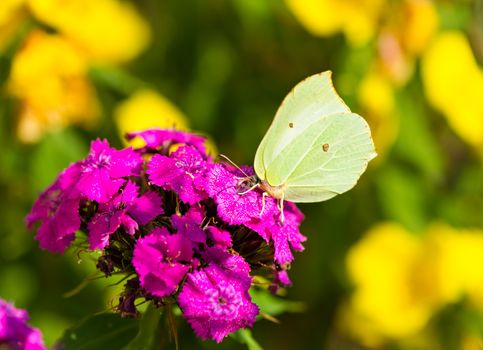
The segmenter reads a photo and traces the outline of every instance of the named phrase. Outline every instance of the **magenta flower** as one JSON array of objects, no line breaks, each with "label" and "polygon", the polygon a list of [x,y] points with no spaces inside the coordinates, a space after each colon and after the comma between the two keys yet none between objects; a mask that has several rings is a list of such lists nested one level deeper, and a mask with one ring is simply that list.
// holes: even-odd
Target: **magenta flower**
[{"label": "magenta flower", "polygon": [[224,248],[228,248],[232,247],[232,238],[230,232],[215,226],[209,226],[205,229],[207,234],[209,239],[210,239],[214,246]]},{"label": "magenta flower", "polygon": [[139,315],[135,302],[141,297],[159,307],[174,301],[178,303],[183,315],[199,337],[219,342],[230,333],[253,325],[260,310],[252,301],[248,292],[255,274],[273,281],[267,288],[275,293],[279,287],[292,285],[286,270],[294,259],[293,251],[301,251],[306,238],[298,231],[304,216],[293,203],[285,202],[283,222],[277,200],[264,194],[256,185],[257,179],[252,168],[245,166],[240,169],[224,164],[216,164],[206,153],[203,137],[189,133],[172,130],[149,130],[144,132],[128,134],[128,138],[141,137],[146,141],[146,146],[138,151],[127,148],[119,151],[110,147],[106,140],[94,140],[87,159],[70,165],[38,199],[26,219],[29,227],[40,220],[40,227],[36,236],[42,248],[62,253],[71,243],[77,230],[83,231],[91,249],[103,249],[96,266],[104,275],[123,274],[129,277],[119,298],[117,310],[124,316],[135,317]]},{"label": "magenta flower", "polygon": [[16,308],[0,298],[0,348],[7,347],[4,349],[21,350],[45,350],[45,348],[40,330],[32,327],[27,324],[28,318],[28,313],[24,310]]},{"label": "magenta flower", "polygon": [[75,232],[80,228],[81,220],[78,212],[80,201],[79,195],[75,191],[70,189],[72,181],[72,174],[77,164],[73,164],[61,173],[54,183],[44,191],[36,201],[26,218],[27,226],[31,229],[36,221],[42,222],[35,238],[38,240],[41,248],[54,252],[63,253],[75,238]]},{"label": "magenta flower", "polygon": [[303,251],[304,249],[302,242],[306,241],[306,237],[300,233],[299,226],[304,217],[298,208],[293,203],[287,202],[285,204],[284,211],[285,219],[283,224],[280,219],[280,214],[278,214],[278,218],[275,219],[276,224],[269,228],[275,249],[275,261],[281,265],[291,263],[294,258],[291,252],[291,249],[298,251]]},{"label": "magenta flower", "polygon": [[293,260],[293,255],[291,249],[298,251],[303,251],[304,249],[302,242],[306,241],[307,238],[300,233],[299,227],[304,218],[303,214],[300,211],[292,202],[285,202],[284,207],[284,214],[285,218],[282,223],[280,211],[278,210],[272,213],[272,217],[268,218],[264,221],[259,220],[255,220],[245,225],[257,232],[262,236],[272,240],[274,244],[275,253],[274,257],[276,262],[281,265],[291,263]]},{"label": "magenta flower", "polygon": [[274,295],[279,290],[281,286],[284,287],[292,286],[292,282],[286,270],[274,270],[274,274],[272,282],[270,286],[269,285],[269,289]]},{"label": "magenta flower", "polygon": [[128,234],[133,235],[139,226],[138,224],[144,225],[157,216],[163,213],[162,204],[162,199],[155,192],[147,192],[138,198],[138,188],[132,181],[127,181],[125,187],[107,203],[101,203],[97,212],[92,218],[88,225],[89,233],[88,239],[90,244],[90,249],[101,249],[108,245],[110,235],[122,226]]},{"label": "magenta flower", "polygon": [[91,150],[87,158],[80,163],[79,170],[80,171],[79,178],[76,188],[85,196],[89,199],[102,203],[109,201],[111,197],[115,194],[124,183],[126,177],[130,176],[139,175],[142,163],[142,158],[130,148],[126,148],[120,151],[109,147],[107,140],[101,140],[97,139],[91,143]]},{"label": "magenta flower", "polygon": [[191,146],[182,146],[172,153],[169,157],[158,154],[154,155],[148,165],[147,172],[152,183],[161,187],[166,190],[173,191],[177,193],[182,201],[189,204],[194,204],[208,197],[204,189],[204,175],[210,167],[211,164],[207,163],[201,153],[195,148]]},{"label": "magenta flower", "polygon": [[222,248],[216,247],[211,247],[202,253],[204,260],[208,263],[213,263],[221,267],[226,270],[231,271],[235,274],[238,274],[241,279],[245,279],[249,275],[250,271],[250,266],[241,256],[237,254],[233,254]]},{"label": "magenta flower", "polygon": [[276,276],[275,281],[285,286],[289,286],[292,285],[292,281],[290,279],[286,270],[281,270],[276,273]]},{"label": "magenta flower", "polygon": [[289,263],[294,259],[290,248],[300,252],[304,249],[301,243],[307,239],[299,232],[299,226],[304,217],[293,203],[285,202],[284,207],[285,220],[282,222],[279,208],[277,207],[276,200],[268,196],[263,199],[261,191],[256,188],[244,194],[239,194],[250,188],[251,184],[246,182],[246,175],[253,176],[253,169],[244,166],[245,179],[238,169],[230,169],[226,166],[217,163],[208,174],[207,191],[217,204],[218,214],[221,218],[231,224],[243,224],[258,233],[266,242],[273,241],[275,250],[275,259],[277,263],[282,264]]},{"label": "magenta flower", "polygon": [[145,225],[155,218],[155,217],[164,213],[164,210],[162,206],[162,198],[156,192],[152,191],[147,191],[141,196],[135,199],[132,204],[129,208],[128,213],[141,225]]},{"label": "magenta flower", "polygon": [[246,175],[242,173],[237,169],[221,164],[216,164],[212,168],[207,177],[206,189],[211,198],[216,202],[219,216],[225,221],[230,224],[246,224],[253,221],[263,221],[273,215],[277,209],[275,201],[272,197],[267,196],[265,199],[265,205],[263,209],[262,191],[254,189],[244,194],[240,194],[248,189],[251,185],[245,175],[252,176],[254,171],[248,167],[242,167]]},{"label": "magenta flower", "polygon": [[248,292],[251,282],[251,278],[245,271],[227,270],[215,264],[210,264],[206,267],[190,273],[178,297],[178,302],[184,316],[197,335],[204,339],[213,339],[220,342],[230,333],[253,325],[260,309],[252,302]]},{"label": "magenta flower", "polygon": [[140,137],[144,140],[146,144],[145,148],[151,151],[154,151],[163,148],[168,149],[170,145],[179,144],[190,145],[195,147],[202,155],[206,155],[206,149],[205,144],[206,138],[202,136],[191,133],[175,130],[155,129],[138,132],[134,132],[126,134],[126,139],[131,140],[136,137]]},{"label": "magenta flower", "polygon": [[133,264],[140,277],[141,285],[148,293],[162,298],[175,292],[178,285],[190,268],[190,264],[193,252],[191,242],[184,236],[180,234],[170,234],[165,227],[153,230],[149,235],[138,240],[134,249]]},{"label": "magenta flower", "polygon": [[177,231],[179,233],[186,237],[195,243],[206,243],[206,234],[201,227],[203,221],[205,217],[205,213],[204,209],[200,206],[193,206],[182,216],[174,215],[171,217],[173,224]]}]

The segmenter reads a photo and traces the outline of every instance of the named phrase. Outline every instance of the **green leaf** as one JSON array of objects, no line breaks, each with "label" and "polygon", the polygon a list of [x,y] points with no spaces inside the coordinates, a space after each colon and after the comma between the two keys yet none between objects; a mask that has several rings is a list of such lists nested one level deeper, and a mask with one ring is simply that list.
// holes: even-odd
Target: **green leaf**
[{"label": "green leaf", "polygon": [[449,192],[437,202],[439,215],[453,225],[461,227],[483,227],[483,217],[481,214],[483,211],[483,169],[480,164],[476,164],[466,165],[463,169],[461,165],[456,177],[452,180],[452,184]]},{"label": "green leaf", "polygon": [[261,312],[265,313],[271,316],[276,316],[286,312],[302,312],[306,309],[306,305],[302,302],[286,300],[276,296],[272,294],[268,291],[263,289],[250,288],[250,294],[254,302],[260,307]]},{"label": "green leaf", "polygon": [[444,172],[444,159],[434,132],[434,127],[427,115],[427,111],[423,107],[423,102],[421,99],[422,91],[419,86],[415,86],[412,91],[405,91],[406,94],[398,93],[398,109],[401,116],[399,136],[394,147],[394,153],[399,157],[410,163],[418,169],[425,178],[434,183],[439,183],[442,179],[442,175]]},{"label": "green leaf", "polygon": [[54,134],[46,135],[39,145],[35,148],[30,166],[33,181],[32,188],[37,192],[42,190],[50,184],[60,172],[71,163],[77,161],[86,156],[87,152],[87,148],[85,142],[72,130],[64,130]]},{"label": "green leaf", "polygon": [[112,67],[100,66],[92,66],[89,71],[89,75],[93,81],[104,86],[106,86],[115,91],[123,94],[128,96],[135,92],[136,90],[149,87],[146,83],[136,77],[131,75],[124,70]]},{"label": "green leaf", "polygon": [[245,344],[249,350],[263,350],[263,349],[253,337],[253,336],[250,330],[246,329],[241,329],[236,332],[229,335],[231,337],[237,341],[242,344]]},{"label": "green leaf", "polygon": [[95,350],[118,349],[122,349],[124,345],[134,338],[138,332],[139,321],[134,319],[125,319],[116,314],[106,313],[87,318],[79,324],[68,330],[64,334],[60,341],[62,350]]},{"label": "green leaf", "polygon": [[34,27],[33,21],[29,20],[24,20],[20,27],[16,29],[13,36],[3,37],[4,43],[2,43],[3,48],[0,48],[0,85],[4,85],[9,77],[13,57],[24,42],[26,37],[31,31]]},{"label": "green leaf", "polygon": [[[454,2],[440,2],[437,7],[440,30],[465,30],[467,29],[472,17],[472,6],[468,6],[470,2],[462,1],[456,1]],[[478,1],[475,1],[476,5],[474,9],[474,14],[478,14]]]},{"label": "green leaf", "polygon": [[142,318],[139,323],[139,330],[135,338],[130,341],[122,350],[145,350],[152,349],[155,344],[156,337],[156,333],[161,315],[161,311],[152,304],[154,303],[150,303],[144,313]]},{"label": "green leaf", "polygon": [[417,232],[423,229],[429,221],[428,202],[430,195],[427,188],[421,180],[420,175],[402,167],[393,165],[388,165],[379,169],[377,179],[378,194],[382,211],[384,212],[385,219],[397,221],[412,231]]}]

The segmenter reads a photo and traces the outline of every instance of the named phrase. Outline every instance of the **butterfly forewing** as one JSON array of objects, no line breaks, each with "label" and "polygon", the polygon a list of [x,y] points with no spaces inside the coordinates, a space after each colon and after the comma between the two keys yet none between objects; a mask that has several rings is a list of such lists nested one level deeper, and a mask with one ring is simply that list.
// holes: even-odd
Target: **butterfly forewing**
[{"label": "butterfly forewing", "polygon": [[325,72],[310,77],[298,84],[287,96],[278,110],[273,122],[258,148],[255,158],[255,171],[259,178],[266,181],[272,187],[281,186],[285,199],[296,202],[315,202],[329,199],[352,188],[366,168],[369,161],[376,155],[369,128],[365,120],[357,114],[352,113],[333,89],[330,72]]},{"label": "butterfly forewing", "polygon": [[[351,112],[345,104],[337,94],[333,88],[331,80],[331,72],[325,72],[309,77],[300,83],[287,95],[279,108],[273,121],[270,127],[257,150],[254,163],[255,171],[260,179],[264,179],[268,177],[267,170],[274,161],[279,161],[278,155],[299,136],[306,134],[313,123],[318,120],[321,116],[344,112]],[[281,184],[279,183],[269,183],[274,186]]]},{"label": "butterfly forewing", "polygon": [[[317,147],[316,143],[322,134],[325,134],[328,129],[332,130],[332,124],[336,121],[333,119],[328,121],[326,116],[321,116],[305,128],[305,132],[299,134],[292,138],[291,143],[287,144],[284,148],[280,150],[278,154],[266,169],[266,179],[272,186],[276,186],[285,183],[298,167],[301,162],[307,157],[311,156],[310,152],[315,147]],[[329,155],[325,151],[321,158],[316,161],[320,162]],[[322,150],[321,145],[318,145],[320,151]]]}]

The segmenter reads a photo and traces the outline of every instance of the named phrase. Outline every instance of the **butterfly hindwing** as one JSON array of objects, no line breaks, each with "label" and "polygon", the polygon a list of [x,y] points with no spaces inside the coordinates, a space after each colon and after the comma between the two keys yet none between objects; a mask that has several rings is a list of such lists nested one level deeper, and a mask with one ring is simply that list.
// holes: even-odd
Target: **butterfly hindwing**
[{"label": "butterfly hindwing", "polygon": [[338,194],[345,192],[354,187],[361,175],[365,170],[369,161],[376,156],[369,128],[364,119],[356,114],[345,113],[332,115],[324,118],[320,123],[328,125],[314,141],[311,147],[301,155],[297,165],[284,181],[288,185],[284,196],[288,200],[299,202],[315,202],[329,199]]}]

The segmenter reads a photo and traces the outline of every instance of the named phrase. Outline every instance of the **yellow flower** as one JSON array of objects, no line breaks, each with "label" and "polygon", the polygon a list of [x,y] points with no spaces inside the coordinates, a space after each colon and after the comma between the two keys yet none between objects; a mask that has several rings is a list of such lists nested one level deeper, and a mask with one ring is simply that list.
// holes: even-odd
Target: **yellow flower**
[{"label": "yellow flower", "polygon": [[115,110],[115,119],[122,139],[127,132],[139,131],[151,128],[175,128],[179,130],[186,130],[188,125],[187,120],[183,113],[171,102],[166,98],[160,94],[152,90],[144,89],[146,90],[140,90],[135,93],[128,99],[121,103]]},{"label": "yellow flower", "polygon": [[451,302],[459,300],[462,296],[466,295],[478,306],[483,310],[483,254],[483,231],[475,229],[456,229],[442,223],[438,223],[430,226],[427,232],[427,245],[424,265],[432,265],[433,283],[435,274],[439,276],[439,294],[437,297],[447,302]]},{"label": "yellow flower", "polygon": [[2,0],[0,3],[0,27],[1,27],[11,21],[12,18],[16,16],[17,12],[20,11],[21,8],[25,1],[26,0]]},{"label": "yellow flower", "polygon": [[[174,128],[178,130],[189,130],[189,124],[187,119],[183,112],[164,96],[155,91],[148,89],[144,89],[138,91],[126,100],[119,104],[114,113],[114,117],[122,140],[124,140],[124,135],[129,132],[140,131],[152,128],[165,129]],[[210,137],[206,137],[206,144],[207,153],[215,157],[218,154],[216,145]],[[129,142],[133,147],[143,147],[145,144],[141,138],[137,137]],[[173,147],[172,151],[176,150]]]},{"label": "yellow flower", "polygon": [[86,76],[87,68],[85,59],[69,41],[58,35],[51,35],[38,31],[32,31],[21,48],[14,57],[9,82],[9,92],[20,100],[21,108],[18,127],[18,137],[25,142],[33,142],[38,140],[46,130],[64,127],[72,123],[91,124],[98,114],[98,108],[94,95],[94,91]]},{"label": "yellow flower", "polygon": [[396,223],[382,223],[370,229],[363,239],[350,250],[346,260],[348,273],[355,287],[349,303],[341,307],[339,327],[343,330],[350,333],[369,346],[382,343],[384,338],[401,339],[416,339],[431,317],[445,305],[457,302],[467,295],[473,306],[483,309],[483,254],[483,230],[456,229],[442,223],[431,224],[424,233],[418,236],[409,232]]},{"label": "yellow flower", "polygon": [[386,1],[384,0],[285,0],[288,6],[295,16],[308,31],[317,36],[329,36],[339,32],[343,32],[351,45],[362,45],[372,38],[375,34],[377,27],[380,14]]},{"label": "yellow flower", "polygon": [[434,307],[432,303],[418,296],[414,291],[416,287],[411,282],[418,260],[422,253],[422,246],[420,240],[402,227],[394,223],[385,223],[372,228],[362,240],[350,250],[347,259],[347,266],[348,272],[356,288],[351,299],[351,305],[355,312],[365,317],[381,335],[396,338],[401,338],[414,334],[424,327],[432,314]]},{"label": "yellow flower", "polygon": [[404,85],[412,75],[414,70],[414,59],[426,50],[437,30],[439,24],[436,9],[434,3],[429,0],[404,0],[397,4],[392,8],[388,6],[387,11],[390,15],[385,18],[385,22],[379,30],[378,37],[378,60],[381,69],[387,77],[396,85]]},{"label": "yellow flower", "polygon": [[397,136],[399,128],[399,120],[395,110],[395,99],[392,86],[389,80],[376,69],[372,69],[363,79],[358,87],[357,96],[361,109],[361,113],[367,120],[371,128],[372,135],[379,155],[383,156],[393,143]]},{"label": "yellow flower", "polygon": [[337,311],[336,320],[336,327],[342,334],[346,334],[358,340],[361,344],[370,349],[377,349],[381,348],[385,341],[385,338],[378,329],[376,324],[369,318],[355,309],[348,301],[346,301],[340,305]]},{"label": "yellow flower", "polygon": [[123,1],[111,0],[27,0],[34,15],[40,20],[56,29],[77,43],[93,59],[101,62],[114,63],[122,63],[130,60],[139,54],[148,44],[150,35],[148,25],[131,4]]},{"label": "yellow flower", "polygon": [[402,46],[409,55],[420,55],[428,46],[435,34],[438,28],[439,22],[436,8],[433,1],[429,0],[405,0],[403,6],[402,11],[404,15],[404,18],[399,30]]},{"label": "yellow flower", "polygon": [[[374,323],[372,319],[364,315],[359,313],[346,301],[338,309],[336,317],[336,327],[343,334],[348,335],[366,348],[369,349],[386,349],[385,344],[389,341],[388,337],[380,332],[378,325]],[[398,348],[405,349],[440,349],[436,339],[431,332],[422,332],[403,338],[397,338]],[[399,315],[393,315],[393,317],[399,317]]]},{"label": "yellow flower", "polygon": [[15,35],[25,16],[23,6],[25,0],[2,0],[0,3],[0,52],[8,45],[12,37]]},{"label": "yellow flower", "polygon": [[404,52],[401,42],[396,33],[387,29],[383,29],[378,36],[378,56],[376,60],[379,70],[393,85],[398,86],[404,85],[412,75],[413,71],[413,62],[412,57],[408,56],[406,52]]},{"label": "yellow flower", "polygon": [[467,39],[462,32],[453,31],[442,33],[438,36],[423,57],[422,64],[422,75],[426,94],[430,103],[445,116],[449,124],[462,139],[479,150],[483,152],[483,72],[476,62]]},{"label": "yellow flower", "polygon": [[462,343],[460,349],[463,350],[479,350],[483,349],[483,339],[480,335],[468,334],[463,337]]}]

